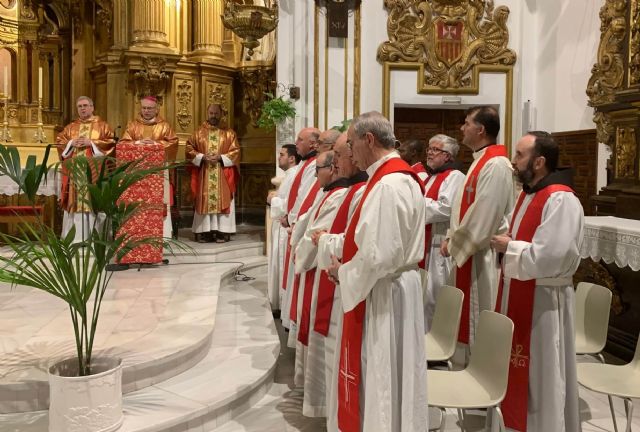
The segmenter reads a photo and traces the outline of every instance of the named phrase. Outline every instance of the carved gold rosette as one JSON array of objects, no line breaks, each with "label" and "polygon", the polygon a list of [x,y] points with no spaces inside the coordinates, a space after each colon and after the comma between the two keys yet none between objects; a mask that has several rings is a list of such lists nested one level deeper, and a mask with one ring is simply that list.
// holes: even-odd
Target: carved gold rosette
[{"label": "carved gold rosette", "polygon": [[435,92],[477,88],[477,68],[487,65],[510,66],[516,62],[516,53],[508,48],[509,32],[506,24],[510,10],[505,6],[494,7],[493,0],[385,0],[385,6],[389,13],[387,23],[388,40],[378,47],[378,61],[395,63],[404,62],[419,63],[424,65],[424,82],[427,90]]}]

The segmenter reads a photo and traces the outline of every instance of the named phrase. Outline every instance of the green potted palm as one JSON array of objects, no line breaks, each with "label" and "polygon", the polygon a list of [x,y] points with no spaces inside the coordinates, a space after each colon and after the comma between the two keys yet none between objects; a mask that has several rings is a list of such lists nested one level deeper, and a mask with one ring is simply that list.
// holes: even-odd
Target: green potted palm
[{"label": "green potted palm", "polygon": [[[94,347],[102,301],[113,273],[107,270],[107,264],[118,260],[134,248],[144,244],[162,243],[164,247],[187,249],[183,244],[169,239],[145,238],[133,238],[118,229],[140,209],[140,202],[123,202],[120,197],[130,186],[146,177],[160,172],[171,166],[145,167],[144,160],[121,163],[110,157],[90,158],[78,156],[62,162],[80,197],[95,215],[101,214],[103,222],[92,225],[87,239],[74,244],[75,228],[62,238],[41,220],[32,225],[20,225],[19,234],[15,236],[0,233],[0,237],[12,255],[0,254],[0,282],[37,288],[58,297],[67,303],[74,332],[76,356],[51,366],[49,370],[50,398],[49,423],[51,431],[111,431],[117,429],[122,422],[121,360],[95,356]],[[13,180],[31,203],[35,203],[36,193],[49,170],[59,168],[58,164],[47,166],[50,148],[46,150],[43,161],[38,164],[34,156],[29,156],[23,166],[17,148],[0,145],[0,175],[5,175]],[[92,401],[97,406],[88,406]]]}]

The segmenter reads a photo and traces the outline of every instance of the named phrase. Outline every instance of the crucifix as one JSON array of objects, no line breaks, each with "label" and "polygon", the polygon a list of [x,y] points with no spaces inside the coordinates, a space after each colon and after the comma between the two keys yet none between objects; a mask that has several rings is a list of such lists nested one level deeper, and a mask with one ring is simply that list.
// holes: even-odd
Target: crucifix
[{"label": "crucifix", "polygon": [[475,176],[470,179],[469,183],[466,188],[465,186],[465,191],[467,194],[467,204],[471,205],[471,194],[474,193],[475,189],[474,189],[473,185],[475,178]]},{"label": "crucifix", "polygon": [[356,377],[349,369],[349,342],[345,347],[343,355],[344,359],[343,365],[341,366],[339,371],[340,375],[344,382],[344,386],[346,395],[346,401],[347,405],[350,405],[350,396],[349,385],[356,386]]},{"label": "crucifix", "polygon": [[344,38],[348,38],[348,15],[350,10],[356,10],[360,5],[361,0],[315,0],[318,7],[325,5],[327,9],[327,17],[328,21],[327,26],[329,37]]}]

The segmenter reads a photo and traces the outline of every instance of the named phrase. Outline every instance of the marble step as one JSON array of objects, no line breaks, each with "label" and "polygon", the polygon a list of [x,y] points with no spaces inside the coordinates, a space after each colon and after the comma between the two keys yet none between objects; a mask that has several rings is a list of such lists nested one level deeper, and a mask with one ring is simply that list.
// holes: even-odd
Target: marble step
[{"label": "marble step", "polygon": [[[263,245],[258,241],[246,240],[222,245],[211,244],[204,254],[175,256],[168,266],[115,273],[104,299],[96,340],[96,355],[109,355],[123,358],[123,393],[130,393],[166,380],[191,368],[209,353],[216,320],[216,311],[221,281],[230,279],[241,265],[238,256],[251,265],[260,265],[266,259],[260,256]],[[58,360],[74,355],[70,320],[64,302],[38,290],[19,287],[12,290],[0,291],[0,324],[5,328],[15,327],[12,337],[0,337],[0,413],[24,412],[48,409],[47,367]]]},{"label": "marble step", "polygon": [[[250,281],[237,282],[229,280],[221,286],[216,314],[216,321],[209,351],[201,361],[186,371],[167,380],[128,394],[124,396],[124,422],[119,432],[148,432],[209,431],[244,413],[267,394],[273,381],[273,376],[280,349],[280,344],[266,294],[266,258],[248,258],[243,269],[244,273],[257,279]],[[43,432],[47,430],[47,410],[28,413],[1,415],[0,420],[0,431]]]}]

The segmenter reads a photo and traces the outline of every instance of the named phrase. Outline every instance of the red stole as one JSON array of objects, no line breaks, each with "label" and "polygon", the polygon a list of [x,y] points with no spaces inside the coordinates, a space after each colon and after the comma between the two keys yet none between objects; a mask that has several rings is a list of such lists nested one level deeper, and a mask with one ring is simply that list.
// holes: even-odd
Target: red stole
[{"label": "red stole", "polygon": [[[338,427],[343,432],[360,432],[361,424],[360,409],[361,355],[363,328],[365,313],[366,299],[357,305],[354,309],[344,314],[340,352],[338,394]],[[406,162],[399,158],[391,158],[382,164],[368,181],[363,195],[352,217],[346,230],[343,248],[343,264],[348,262],[354,257],[358,250],[358,246],[355,242],[355,232],[360,216],[363,205],[369,193],[373,188],[385,175],[398,172],[410,175],[417,181],[424,194],[424,185],[417,175]]]},{"label": "red stole", "polygon": [[[320,276],[314,330],[326,337],[328,333],[330,322],[336,285],[329,278],[326,270],[322,270]],[[329,232],[332,234],[343,233],[346,229],[350,204],[356,192],[367,183],[361,182],[353,185],[347,193],[337,213]]]},{"label": "red stole", "polygon": [[[310,326],[311,310],[313,283],[315,278],[316,268],[314,268],[306,272],[305,281],[305,285],[300,321],[298,324],[298,335],[297,339],[304,345],[307,346]],[[335,192],[345,188],[343,187],[336,187],[327,193],[320,204],[314,216],[314,221],[318,216],[322,207],[329,197]],[[309,274],[312,275],[309,282]]]},{"label": "red stole", "polygon": [[411,166],[411,168],[416,174],[427,173],[425,168],[424,165],[420,162],[417,163]]},{"label": "red stole", "polygon": [[[299,188],[301,183],[303,174],[306,169],[316,158],[316,156],[309,158],[297,172],[293,182],[288,196],[287,207],[287,213],[290,213],[294,206],[299,192]],[[286,290],[288,277],[289,263],[291,250],[290,241],[291,236],[289,233],[284,263],[284,270],[282,284],[282,289]],[[319,187],[316,181],[312,187]],[[302,214],[302,210],[298,213],[298,217]]]},{"label": "red stole", "polygon": [[[530,340],[536,280],[534,279],[523,281],[511,278],[510,286],[507,315],[514,323],[514,330],[507,393],[501,405],[506,426],[523,432],[527,431],[528,384],[529,380],[530,350]],[[514,239],[527,242],[531,242],[536,231],[541,222],[543,209],[550,196],[556,192],[574,192],[570,187],[558,184],[552,184],[538,191],[526,208]],[[519,198],[512,216],[511,226],[513,226],[526,194],[522,192]],[[502,288],[499,293],[498,299],[501,303]]]},{"label": "red stole", "polygon": [[[315,181],[301,206],[298,215],[298,219],[302,216],[309,210],[313,203],[320,188],[319,182]],[[290,310],[290,317],[291,321],[296,322],[297,320],[297,301],[300,279],[300,275],[295,275],[294,278],[292,303]],[[286,255],[285,260],[286,260],[285,265],[283,285],[286,287],[286,282],[288,277],[289,265],[291,250],[290,240],[291,236],[289,235]]]},{"label": "red stole", "polygon": [[[460,212],[460,221],[462,221],[467,211],[471,206],[474,203],[479,175],[482,169],[489,160],[495,157],[507,157],[507,150],[505,146],[501,145],[492,145],[487,147],[484,153],[467,177],[465,182]],[[458,340],[459,342],[469,344],[470,306],[471,283],[472,285],[471,275],[473,259],[471,255],[462,266],[456,268],[456,286],[463,291],[464,295]]]},{"label": "red stole", "polygon": [[306,160],[302,167],[297,172],[291,187],[288,198],[287,207],[287,212],[290,213],[297,199],[298,194],[304,172],[309,165],[314,161],[315,161],[316,157],[315,156]]},{"label": "red stole", "polygon": [[[449,169],[437,174],[435,179],[430,188],[426,191],[425,197],[437,201],[441,185],[453,170],[454,169]],[[425,254],[423,260],[419,263],[419,267],[426,270],[427,264],[427,258],[431,242],[432,228],[432,224],[426,224],[425,231]]]}]

